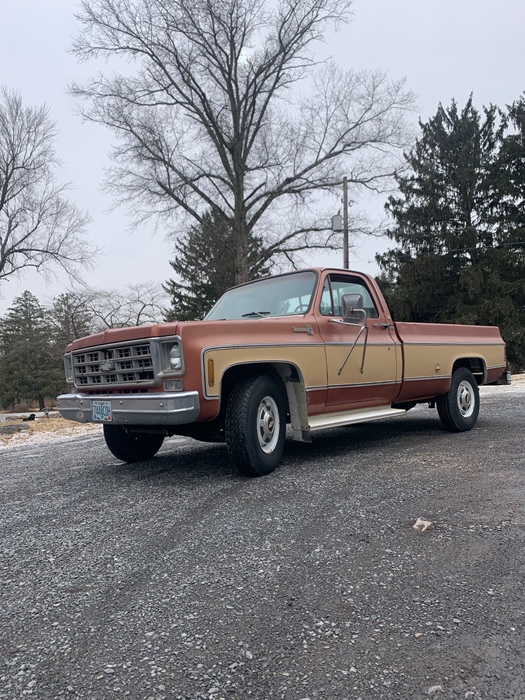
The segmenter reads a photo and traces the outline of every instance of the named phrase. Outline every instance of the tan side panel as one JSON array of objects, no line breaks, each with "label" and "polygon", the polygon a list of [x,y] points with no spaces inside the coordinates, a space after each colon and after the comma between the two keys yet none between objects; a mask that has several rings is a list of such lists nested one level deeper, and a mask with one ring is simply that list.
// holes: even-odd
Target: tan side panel
[{"label": "tan side panel", "polygon": [[474,344],[470,345],[422,344],[413,344],[407,343],[404,347],[405,366],[404,371],[404,378],[408,379],[450,376],[454,362],[461,358],[480,358],[484,359],[487,367],[498,366],[504,366],[504,346],[491,344],[483,345]]},{"label": "tan side panel", "polygon": [[396,351],[395,346],[377,345],[368,344],[366,351],[363,373],[361,375],[361,367],[363,355],[363,346],[359,344],[355,347],[340,374],[338,374],[348,354],[350,348],[349,344],[343,345],[326,344],[326,349],[328,372],[328,382],[329,386],[370,383],[390,383],[398,380],[397,374]]},{"label": "tan side panel", "polygon": [[[274,362],[289,363],[297,366],[303,375],[306,389],[318,387],[326,388],[326,365],[324,345],[304,344],[296,344],[288,346],[258,346],[239,348],[213,348],[205,351],[204,358],[205,394],[209,397],[219,397],[221,379],[225,371],[233,365],[266,362]],[[209,386],[208,367],[208,361],[211,357],[214,362],[215,381],[213,387]]]}]

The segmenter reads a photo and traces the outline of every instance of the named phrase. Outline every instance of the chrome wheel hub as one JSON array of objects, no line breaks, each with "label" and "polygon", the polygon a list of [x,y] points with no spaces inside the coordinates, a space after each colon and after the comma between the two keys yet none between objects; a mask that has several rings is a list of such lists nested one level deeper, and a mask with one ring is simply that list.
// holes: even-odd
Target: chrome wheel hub
[{"label": "chrome wheel hub", "polygon": [[466,381],[462,381],[459,385],[457,393],[457,401],[459,410],[462,417],[467,418],[473,414],[475,408],[476,398],[473,388],[470,383]]},{"label": "chrome wheel hub", "polygon": [[278,407],[274,399],[269,396],[265,396],[261,401],[257,413],[257,434],[260,448],[267,454],[272,453],[278,442],[280,431],[280,421]]}]

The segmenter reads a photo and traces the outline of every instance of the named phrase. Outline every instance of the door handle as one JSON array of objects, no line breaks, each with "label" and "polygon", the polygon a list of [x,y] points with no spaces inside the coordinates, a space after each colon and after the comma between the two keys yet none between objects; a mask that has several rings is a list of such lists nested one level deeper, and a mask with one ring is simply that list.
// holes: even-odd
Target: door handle
[{"label": "door handle", "polygon": [[382,328],[386,330],[392,330],[394,329],[394,325],[389,323],[374,323],[373,326],[375,327]]}]

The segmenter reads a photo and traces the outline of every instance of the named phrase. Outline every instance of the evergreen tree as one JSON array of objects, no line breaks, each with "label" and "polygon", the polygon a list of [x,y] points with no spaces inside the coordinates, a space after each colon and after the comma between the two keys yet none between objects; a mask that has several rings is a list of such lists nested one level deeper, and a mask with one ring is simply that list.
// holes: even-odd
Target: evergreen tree
[{"label": "evergreen tree", "polygon": [[[435,116],[426,123],[420,123],[422,134],[406,158],[409,168],[407,173],[397,179],[401,195],[390,197],[386,206],[396,224],[386,234],[399,245],[376,258],[383,271],[380,280],[394,314],[401,320],[499,325],[508,346],[509,359],[519,365],[525,364],[525,244],[523,221],[524,182],[523,175],[523,103],[517,103],[505,114],[492,104],[481,113],[474,108],[471,97],[461,112],[454,100],[447,110],[440,104]],[[516,125],[516,133],[509,134],[508,118]]]},{"label": "evergreen tree", "polygon": [[496,166],[499,174],[499,185],[498,189],[501,200],[501,206],[504,212],[509,228],[514,228],[516,235],[516,241],[522,240],[525,229],[525,96],[508,108],[508,114],[512,130],[505,136]]},{"label": "evergreen tree", "polygon": [[46,311],[29,291],[25,291],[22,295],[16,298],[3,319],[0,320],[0,401],[4,407],[9,407],[21,401],[37,401],[41,410],[45,407],[44,401],[45,397],[54,397],[65,389],[62,358],[54,352],[54,340],[51,328],[46,318]]},{"label": "evergreen tree", "polygon": [[[171,298],[171,308],[166,316],[166,320],[191,320],[202,318],[211,308],[224,291],[235,284],[235,258],[232,253],[235,243],[231,227],[215,212],[205,213],[203,225],[192,227],[185,238],[178,241],[175,246],[176,258],[169,262],[181,281],[168,280],[164,288]],[[251,280],[269,273],[269,264],[261,254],[262,239],[251,236],[247,264]]]}]

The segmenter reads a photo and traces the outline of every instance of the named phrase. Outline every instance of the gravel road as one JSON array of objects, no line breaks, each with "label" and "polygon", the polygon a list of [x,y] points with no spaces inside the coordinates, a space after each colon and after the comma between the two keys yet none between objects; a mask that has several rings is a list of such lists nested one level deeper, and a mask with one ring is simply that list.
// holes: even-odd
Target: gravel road
[{"label": "gravel road", "polygon": [[[473,432],[455,435],[442,431],[436,413],[423,406],[387,422],[320,432],[312,446],[288,442],[282,467],[268,477],[252,480],[239,477],[229,463],[225,447],[172,438],[148,464],[124,465],[112,458],[98,434],[0,449],[0,698],[162,699],[347,700],[427,698],[483,698],[494,700],[525,698],[524,605],[525,554],[524,393],[505,387],[483,389],[481,416]],[[421,534],[411,526],[419,516],[433,522],[433,528]]]}]

